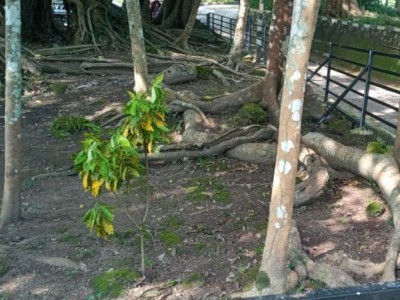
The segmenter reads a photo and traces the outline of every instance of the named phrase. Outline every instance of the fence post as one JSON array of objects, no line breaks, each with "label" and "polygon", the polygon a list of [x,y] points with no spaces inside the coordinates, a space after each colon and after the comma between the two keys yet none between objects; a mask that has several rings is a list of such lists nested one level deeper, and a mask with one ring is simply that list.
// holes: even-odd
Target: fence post
[{"label": "fence post", "polygon": [[370,49],[369,54],[367,69],[367,73],[366,77],[364,94],[361,115],[360,123],[360,127],[363,128],[365,127],[365,119],[367,111],[368,102],[370,85],[371,79],[372,68],[373,60],[373,51],[371,50]]},{"label": "fence post", "polygon": [[325,104],[328,100],[329,89],[330,81],[331,63],[332,57],[332,53],[333,45],[331,41],[329,44],[328,65],[327,68],[327,71],[326,82],[324,98],[324,102]]},{"label": "fence post", "polygon": [[233,40],[233,31],[234,33],[233,27],[234,29],[233,23],[234,19],[230,18],[230,29],[229,27],[230,33],[230,39]]},{"label": "fence post", "polygon": [[210,23],[211,13],[207,13],[206,18],[206,23],[208,28],[211,28]]}]

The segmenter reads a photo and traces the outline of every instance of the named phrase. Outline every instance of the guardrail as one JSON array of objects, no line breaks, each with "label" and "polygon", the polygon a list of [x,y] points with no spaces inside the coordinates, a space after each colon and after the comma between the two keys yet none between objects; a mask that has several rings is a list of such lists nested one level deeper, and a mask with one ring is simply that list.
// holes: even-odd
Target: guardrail
[{"label": "guardrail", "polygon": [[[266,61],[266,49],[265,45],[268,38],[268,29],[264,26],[259,25],[254,21],[252,16],[249,16],[247,19],[245,35],[244,46],[249,52],[257,51],[259,53],[258,58],[260,60]],[[211,13],[206,14],[205,22],[202,22],[206,25],[219,35],[232,41],[234,37],[235,29],[237,20],[232,18],[227,17],[219,14]]]},{"label": "guardrail", "polygon": [[[396,78],[400,78],[400,73],[386,70],[376,66],[374,62],[374,57],[384,57],[388,59],[393,59],[393,64],[396,64],[400,58],[400,55],[386,53],[341,45],[333,43],[329,43],[329,51],[325,60],[319,63],[319,67],[310,74],[307,81],[311,83],[314,76],[319,76],[325,79],[326,83],[322,88],[324,91],[324,102],[327,102],[329,94],[333,96],[337,99],[331,104],[329,104],[329,108],[317,123],[318,126],[323,123],[330,114],[335,110],[344,115],[355,123],[358,123],[361,128],[367,127],[365,120],[367,115],[380,122],[392,128],[397,128],[397,121],[393,121],[382,117],[382,111],[388,116],[393,111],[397,117],[400,94],[400,90],[372,80],[372,72],[389,75]],[[365,64],[335,54],[335,50],[344,49],[351,51],[354,55],[363,54],[368,58]],[[371,86],[386,92],[386,94],[397,95],[397,102],[393,103],[385,99],[379,99],[370,95]],[[353,116],[349,115],[346,111],[342,110],[337,106],[343,102],[360,111],[360,116],[359,120],[355,120]],[[359,73],[355,75],[334,65],[336,63],[345,63],[347,68],[357,67],[362,69]],[[351,79],[351,83],[346,84],[333,78],[331,75],[332,70],[346,77]],[[330,88],[332,83],[344,89],[339,95]],[[363,91],[360,91],[360,84],[356,90],[355,86],[359,83],[364,83]],[[326,76],[319,73],[322,68],[326,68]],[[374,104],[374,109],[368,110],[370,104]],[[350,98],[346,97],[350,93],[354,95]]]},{"label": "guardrail", "polygon": [[[396,103],[391,103],[387,101],[370,95],[370,91],[371,87],[377,87],[388,92],[400,95],[400,90],[396,89],[373,80],[372,79],[372,72],[384,74],[399,78],[400,73],[394,72],[377,67],[374,61],[375,57],[384,57],[392,59],[394,64],[400,59],[400,55],[386,53],[330,43],[328,53],[321,54],[327,58],[321,62],[311,61],[318,63],[319,67],[313,71],[309,68],[310,75],[307,82],[313,83],[311,79],[315,76],[319,76],[325,79],[326,83],[320,87],[324,90],[324,101],[327,102],[329,94],[336,98],[333,104],[329,104],[329,108],[318,122],[318,126],[323,123],[326,119],[334,110],[339,112],[356,124],[363,128],[367,126],[365,121],[367,115],[380,122],[392,128],[397,128],[397,117],[399,96]],[[245,47],[252,53],[256,47],[261,54],[259,59],[266,63],[267,53],[268,27],[259,25],[250,16],[247,21],[245,40]],[[234,32],[236,24],[236,20],[228,17],[213,13],[208,13],[203,21],[208,27],[221,36],[233,41]],[[336,54],[336,49],[345,49],[357,53],[365,54],[368,58],[364,65],[356,61]],[[356,119],[337,105],[343,102],[360,111],[360,118]],[[337,62],[355,67],[362,68],[361,72],[356,75],[352,74],[346,70],[348,68],[340,68],[336,66]],[[352,79],[349,84],[344,84],[330,75],[332,70]],[[388,115],[388,111],[396,113],[396,117],[393,121],[384,117],[386,111]],[[345,89],[339,94],[331,89],[332,83]],[[354,87],[361,82],[365,83],[362,93]],[[327,68],[326,75],[319,73],[323,68]],[[373,111],[368,109],[371,102],[375,107]],[[359,96],[360,100],[355,99],[355,95]],[[352,95],[350,100],[349,93]]]}]

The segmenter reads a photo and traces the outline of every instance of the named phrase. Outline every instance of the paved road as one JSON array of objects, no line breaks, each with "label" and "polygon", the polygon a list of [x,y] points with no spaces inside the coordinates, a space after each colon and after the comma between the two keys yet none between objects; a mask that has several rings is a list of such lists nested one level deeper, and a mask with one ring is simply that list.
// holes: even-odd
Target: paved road
[{"label": "paved road", "polygon": [[197,18],[203,23],[205,24],[206,22],[206,14],[209,13],[213,13],[221,15],[229,18],[236,19],[237,17],[239,5],[226,5],[220,4],[222,5],[203,5],[199,7],[198,14]]}]

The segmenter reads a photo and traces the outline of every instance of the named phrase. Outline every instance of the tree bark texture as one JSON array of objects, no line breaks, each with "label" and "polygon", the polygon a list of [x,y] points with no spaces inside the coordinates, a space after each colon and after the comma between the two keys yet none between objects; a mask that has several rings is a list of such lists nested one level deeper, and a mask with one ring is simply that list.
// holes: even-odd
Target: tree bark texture
[{"label": "tree bark texture", "polygon": [[241,59],[242,49],[243,51],[243,45],[245,38],[245,33],[247,21],[247,17],[250,4],[249,0],[240,0],[240,4],[239,8],[237,21],[235,29],[234,37],[228,58],[228,66],[234,70]]},{"label": "tree bark texture", "polygon": [[174,42],[174,43],[178,45],[182,45],[184,49],[188,49],[188,41],[191,34],[193,30],[195,24],[198,11],[199,8],[201,3],[201,0],[194,0],[194,1],[193,5],[191,9],[191,13],[187,22],[185,28],[181,34]]},{"label": "tree bark texture", "polygon": [[293,0],[275,0],[273,6],[273,18],[269,29],[268,50],[268,57],[265,78],[266,82],[263,95],[263,103],[268,109],[269,122],[277,126],[279,122],[279,101],[278,97],[282,83],[282,79],[284,66],[288,44],[288,39],[290,31],[293,6]]},{"label": "tree bark texture", "polygon": [[131,43],[131,48],[133,60],[134,69],[135,91],[147,92],[149,89],[148,72],[145,47],[143,30],[140,7],[139,2],[135,0],[127,0],[126,3],[129,26],[130,35]]},{"label": "tree bark texture", "polygon": [[361,13],[357,0],[327,0],[325,4],[325,8],[324,13],[325,15],[338,18],[350,15],[357,15]]},{"label": "tree bark texture", "polygon": [[5,101],[5,162],[4,185],[2,205],[0,220],[0,227],[13,222],[18,221],[21,217],[21,168],[22,152],[21,129],[21,85],[22,81],[21,76],[21,11],[20,0],[7,0],[5,4],[5,12],[6,20],[5,25],[6,43],[5,54],[6,58]]},{"label": "tree bark texture", "polygon": [[319,0],[294,0],[293,16],[283,91],[278,140],[278,144],[274,175],[266,240],[258,278],[263,278],[266,286],[259,287],[270,293],[282,293],[286,291],[288,246],[292,223],[292,217],[297,169],[300,144],[302,112],[308,62],[317,16]]},{"label": "tree bark texture", "polygon": [[162,8],[162,15],[161,26],[163,29],[180,28],[185,28],[187,22],[188,22],[192,8],[195,0],[164,0]]}]

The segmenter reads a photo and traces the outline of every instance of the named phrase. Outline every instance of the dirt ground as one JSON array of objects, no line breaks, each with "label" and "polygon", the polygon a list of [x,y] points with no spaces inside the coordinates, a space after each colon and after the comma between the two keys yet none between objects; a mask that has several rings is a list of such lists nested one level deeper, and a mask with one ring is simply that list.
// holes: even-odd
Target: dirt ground
[{"label": "dirt ground", "polygon": [[[137,233],[112,195],[104,194],[102,201],[116,205],[116,235],[105,242],[88,231],[81,219],[94,200],[89,193],[83,191],[79,177],[75,175],[65,176],[56,173],[71,164],[70,156],[79,149],[82,136],[78,134],[57,140],[51,133],[50,128],[55,118],[62,115],[94,116],[102,110],[120,105],[127,101],[127,92],[133,85],[131,75],[81,76],[54,74],[27,83],[23,104],[23,138],[24,142],[23,167],[24,178],[22,195],[24,220],[0,230],[0,299],[98,299],[110,297],[122,277],[120,299],[226,299],[230,293],[248,288],[254,279],[261,257],[265,236],[273,172],[273,165],[261,165],[220,157],[151,165],[150,172],[154,195],[151,205],[148,226],[150,233],[146,240],[147,280],[139,283],[129,276],[114,278],[102,285],[106,290],[99,288],[94,277],[105,272],[112,274],[122,270],[140,270],[140,251]],[[354,259],[383,262],[386,252],[386,248],[393,231],[388,210],[376,217],[367,217],[365,208],[369,200],[383,201],[379,191],[367,181],[355,177],[350,179],[333,181],[322,195],[310,204],[296,209],[295,214],[304,247],[314,261],[322,261],[326,254],[342,251]],[[213,95],[225,92],[223,85],[214,78],[170,87],[176,90],[189,89],[200,95]],[[323,287],[320,282],[307,281],[297,288],[294,293]],[[66,84],[66,92],[57,95],[51,91],[55,82]],[[356,277],[360,283],[377,281],[379,279]],[[139,191],[133,198],[140,202],[141,196]],[[0,103],[4,112],[4,98]],[[247,84],[243,82],[232,90]]]}]

